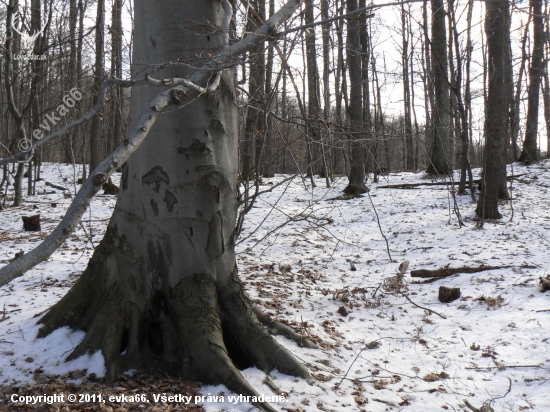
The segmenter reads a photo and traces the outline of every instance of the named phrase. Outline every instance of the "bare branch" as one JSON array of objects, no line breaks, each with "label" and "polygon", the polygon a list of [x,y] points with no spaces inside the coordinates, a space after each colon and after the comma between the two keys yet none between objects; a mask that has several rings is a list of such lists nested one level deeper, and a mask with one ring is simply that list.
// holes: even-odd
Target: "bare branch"
[{"label": "bare branch", "polygon": [[28,270],[32,268],[37,264],[51,256],[73,231],[88,207],[93,197],[118,167],[125,163],[145,139],[149,131],[165,108],[174,103],[173,95],[175,92],[175,88],[166,91],[156,97],[142,115],[131,133],[129,138],[99,164],[82,186],[61,222],[51,234],[38,246],[30,252],[18,258],[0,270],[0,287],[14,279],[21,276]]},{"label": "bare branch", "polygon": [[230,25],[233,14],[233,9],[231,3],[227,0],[223,0],[222,3],[225,13],[222,29],[223,29],[223,37],[222,41],[223,49],[227,48],[229,45],[230,29]]},{"label": "bare branch", "polygon": [[[203,70],[198,70],[188,80],[182,79],[172,79],[175,85],[181,80],[185,80],[186,84],[180,84],[158,95],[151,103],[148,109],[144,111],[130,135],[122,144],[97,166],[83,185],[60,223],[52,233],[36,248],[0,269],[0,287],[21,276],[35,265],[51,256],[67,238],[79,222],[94,196],[117,168],[126,162],[137,149],[144,140],[160,114],[171,104],[182,105],[196,90],[197,85],[205,83],[209,80],[212,70],[219,70],[221,65],[244,53],[266,39],[274,33],[279,25],[291,16],[304,0],[290,0],[265,23],[252,34],[222,51],[220,55],[206,63]],[[131,81],[127,82],[114,79],[107,79],[103,84],[98,102],[94,108],[84,118],[70,124],[57,133],[44,138],[39,142],[40,146],[60,135],[71,128],[82,123],[93,115],[99,108],[104,99],[106,89],[109,83],[115,82],[126,87],[144,82],[151,82],[158,86],[167,86],[165,82],[149,78],[138,81]],[[210,87],[216,87],[220,80],[215,78]]]}]

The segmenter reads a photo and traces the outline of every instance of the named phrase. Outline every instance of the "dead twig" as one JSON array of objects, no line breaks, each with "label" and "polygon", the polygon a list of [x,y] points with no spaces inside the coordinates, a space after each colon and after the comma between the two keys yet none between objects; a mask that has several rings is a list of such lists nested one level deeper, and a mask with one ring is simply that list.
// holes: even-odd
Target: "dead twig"
[{"label": "dead twig", "polygon": [[443,319],[447,319],[446,316],[443,315],[433,310],[419,305],[412,301],[407,294],[403,293],[400,294],[405,297],[410,303],[417,307],[425,310],[432,314],[432,313],[437,315]]}]

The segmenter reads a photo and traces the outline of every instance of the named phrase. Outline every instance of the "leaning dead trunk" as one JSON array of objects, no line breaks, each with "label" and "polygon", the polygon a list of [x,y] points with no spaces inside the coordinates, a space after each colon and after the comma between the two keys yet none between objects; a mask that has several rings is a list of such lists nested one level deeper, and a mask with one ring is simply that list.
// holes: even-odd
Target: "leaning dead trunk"
[{"label": "leaning dead trunk", "polygon": [[[222,383],[238,393],[255,394],[254,390],[239,373],[234,364],[255,365],[266,371],[276,368],[282,372],[309,378],[306,369],[269,335],[258,319],[238,277],[234,245],[234,228],[237,210],[238,143],[234,75],[233,70],[224,70],[217,92],[197,98],[180,108],[165,111],[151,130],[147,138],[124,167],[117,204],[104,238],[96,250],[86,270],[71,291],[41,319],[41,337],[64,325],[86,331],[86,336],[68,358],[73,359],[87,352],[101,350],[105,359],[107,380],[114,381],[126,368],[143,368],[160,364],[168,370],[203,382]],[[212,34],[211,26],[222,26],[224,17],[223,8],[198,0],[184,2],[173,0],[160,3],[137,0],[135,4],[135,40],[133,73],[142,72],[144,65],[162,63],[167,56],[178,55],[183,60],[192,62],[196,55],[216,54],[222,45],[221,36]],[[158,91],[141,87],[132,93],[131,120],[133,125]],[[154,74],[161,78],[192,77],[192,71],[171,67]],[[181,15],[186,15],[186,27],[182,27]],[[268,405],[260,405],[267,410],[274,410]]]}]

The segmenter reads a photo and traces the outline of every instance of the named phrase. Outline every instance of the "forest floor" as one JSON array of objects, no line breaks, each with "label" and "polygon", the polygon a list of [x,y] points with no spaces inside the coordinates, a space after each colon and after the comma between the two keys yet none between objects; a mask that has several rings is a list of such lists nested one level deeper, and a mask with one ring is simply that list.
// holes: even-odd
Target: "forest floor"
[{"label": "forest floor", "polygon": [[[496,411],[550,411],[550,292],[542,293],[538,279],[550,273],[550,160],[527,166],[514,163],[513,174],[522,176],[511,181],[513,200],[501,202],[502,220],[485,222],[482,229],[475,217],[475,205],[469,195],[455,196],[464,226],[460,227],[452,196],[446,186],[422,186],[412,189],[382,189],[378,185],[431,182],[423,173],[392,173],[377,184],[369,182],[370,194],[350,199],[340,198],[347,178],[338,178],[328,190],[323,179],[318,179],[314,190],[298,176],[261,195],[249,214],[237,248],[240,273],[253,300],[268,313],[319,344],[319,349],[304,349],[280,336],[276,339],[301,359],[317,379],[315,385],[273,371],[269,377],[286,396],[286,402],[272,404],[279,410],[296,411],[465,411],[464,398],[477,407],[488,401]],[[84,404],[51,410],[179,410],[248,411],[250,404],[227,402],[228,390],[222,386],[196,387],[191,383],[160,377],[127,376],[112,388],[97,382],[105,370],[101,352],[68,362],[62,361],[83,336],[83,332],[60,329],[44,339],[37,339],[37,316],[62,297],[82,272],[95,246],[101,239],[116,200],[114,196],[97,195],[74,235],[49,259],[0,290],[0,410],[38,410],[7,403],[9,395],[69,392],[150,393],[225,394],[226,403],[200,402],[182,407],[156,403],[146,407],[117,401],[101,405]],[[26,198],[24,206],[1,211],[0,264],[6,264],[18,252],[33,249],[59,222],[75,193],[73,166],[49,164],[37,186],[37,195]],[[471,274],[461,273],[430,283],[415,283],[424,279],[411,278],[409,270],[485,266],[510,266]],[[273,390],[264,383],[265,374],[253,367],[241,372],[262,395],[273,396]],[[461,289],[461,298],[450,303],[440,303],[437,290],[442,285]],[[21,216],[41,214],[42,232],[23,232]],[[284,176],[264,180],[261,191],[283,182]],[[402,281],[397,275],[400,264],[407,259],[410,263]],[[68,187],[65,191],[46,186],[46,182]]]}]

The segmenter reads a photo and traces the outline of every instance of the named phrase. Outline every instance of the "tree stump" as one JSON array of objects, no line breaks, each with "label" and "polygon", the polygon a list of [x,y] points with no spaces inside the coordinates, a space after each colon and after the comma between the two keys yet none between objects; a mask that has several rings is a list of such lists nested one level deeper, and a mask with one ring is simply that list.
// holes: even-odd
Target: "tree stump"
[{"label": "tree stump", "polygon": [[439,298],[440,302],[444,303],[448,303],[453,301],[457,299],[461,296],[460,288],[449,288],[444,286],[440,286],[439,291]]},{"label": "tree stump", "polygon": [[118,186],[117,186],[111,182],[113,181],[109,178],[108,182],[106,182],[103,186],[104,194],[109,195],[117,195],[119,190]]},{"label": "tree stump", "polygon": [[550,291],[550,275],[547,275],[545,278],[541,277],[540,276],[540,281],[539,283],[541,287],[543,292],[548,291]]},{"label": "tree stump", "polygon": [[23,223],[23,227],[25,231],[39,231],[41,230],[40,219],[40,214],[32,216],[24,216],[22,217]]}]

